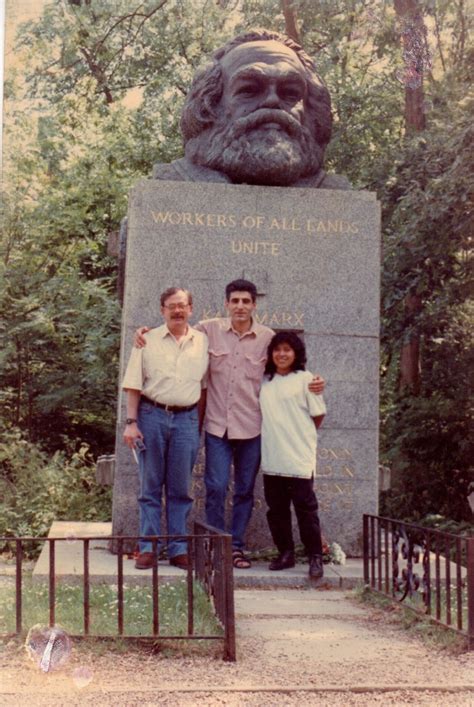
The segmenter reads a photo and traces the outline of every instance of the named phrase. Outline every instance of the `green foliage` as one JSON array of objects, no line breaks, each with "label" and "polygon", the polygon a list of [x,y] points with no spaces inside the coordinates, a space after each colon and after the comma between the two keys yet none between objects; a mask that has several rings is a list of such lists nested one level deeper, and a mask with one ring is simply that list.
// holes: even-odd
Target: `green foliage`
[{"label": "green foliage", "polygon": [[8,281],[4,285],[0,302],[2,321],[0,336],[2,347],[1,397],[5,425],[22,427],[32,441],[40,441],[50,449],[60,449],[68,438],[87,441],[97,449],[112,443],[112,425],[115,412],[115,386],[119,333],[117,304],[100,282],[84,280],[72,265],[65,262],[51,278],[44,272],[31,272],[31,261],[22,261],[10,269]]},{"label": "green foliage", "polygon": [[[469,440],[471,413],[467,373],[472,365],[472,323],[473,305],[470,295],[470,267],[468,236],[473,226],[473,216],[469,201],[474,189],[474,170],[466,156],[474,138],[468,102],[464,98],[450,104],[439,98],[439,115],[433,115],[430,131],[407,141],[388,180],[382,197],[385,209],[384,313],[382,339],[384,360],[382,437],[385,460],[395,471],[395,486],[384,498],[384,510],[388,515],[419,520],[427,513],[438,513],[458,521],[467,521],[472,517],[466,498],[472,487],[472,451]],[[419,396],[398,392],[398,357],[402,342],[412,334],[421,338],[422,384]],[[413,292],[421,297],[424,306],[415,315],[404,308],[404,297]],[[448,136],[442,115],[449,107],[451,122]]]},{"label": "green foliage", "polygon": [[54,520],[106,521],[110,519],[111,496],[110,489],[101,487],[95,482],[95,465],[86,445],[82,445],[78,451],[68,454],[57,452],[51,456],[42,451],[39,447],[23,439],[19,431],[11,431],[4,435],[0,444],[0,536],[46,536]]}]

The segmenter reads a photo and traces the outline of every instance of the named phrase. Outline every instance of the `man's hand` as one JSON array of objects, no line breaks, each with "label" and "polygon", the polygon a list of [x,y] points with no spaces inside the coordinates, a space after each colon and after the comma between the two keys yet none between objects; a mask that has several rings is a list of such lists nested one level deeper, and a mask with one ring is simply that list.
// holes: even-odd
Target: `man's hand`
[{"label": "man's hand", "polygon": [[319,415],[321,416],[316,416],[312,418],[314,422],[316,429],[319,429],[322,423],[325,416],[326,415]]},{"label": "man's hand", "polygon": [[146,346],[146,340],[143,335],[150,331],[150,327],[142,326],[135,330],[133,344],[133,346],[140,349]]},{"label": "man's hand", "polygon": [[309,382],[308,387],[310,392],[319,395],[323,393],[325,386],[325,381],[321,376],[317,375]]},{"label": "man's hand", "polygon": [[130,449],[135,449],[137,439],[143,440],[143,435],[139,429],[136,422],[126,425],[123,436],[124,441]]}]

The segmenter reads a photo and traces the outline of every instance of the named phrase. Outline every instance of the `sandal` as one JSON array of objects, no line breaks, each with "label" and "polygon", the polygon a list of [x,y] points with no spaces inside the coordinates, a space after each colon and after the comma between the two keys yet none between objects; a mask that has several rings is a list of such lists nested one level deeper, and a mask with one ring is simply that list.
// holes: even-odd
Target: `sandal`
[{"label": "sandal", "polygon": [[251,567],[251,563],[249,559],[246,558],[242,550],[239,549],[235,549],[232,551],[233,567],[237,569],[247,569]]}]

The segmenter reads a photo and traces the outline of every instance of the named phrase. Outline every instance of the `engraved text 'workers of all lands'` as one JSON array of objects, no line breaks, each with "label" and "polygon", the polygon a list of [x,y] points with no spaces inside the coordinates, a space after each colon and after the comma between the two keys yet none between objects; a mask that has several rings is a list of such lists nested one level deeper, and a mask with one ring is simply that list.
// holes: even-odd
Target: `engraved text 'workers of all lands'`
[{"label": "engraved text 'workers of all lands'", "polygon": [[248,230],[258,230],[329,234],[356,234],[360,231],[358,222],[344,220],[339,218],[320,219],[316,217],[302,219],[286,217],[269,217],[251,214],[242,217],[232,214],[165,211],[158,211],[150,210],[153,221],[158,225],[169,226],[189,226],[193,227],[200,226],[207,228],[226,229],[233,229],[240,228]]}]

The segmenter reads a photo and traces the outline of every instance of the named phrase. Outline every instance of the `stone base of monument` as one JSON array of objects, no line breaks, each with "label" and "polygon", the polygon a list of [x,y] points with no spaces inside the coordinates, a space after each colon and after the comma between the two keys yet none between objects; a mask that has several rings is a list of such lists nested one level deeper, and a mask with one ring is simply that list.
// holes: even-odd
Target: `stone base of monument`
[{"label": "stone base of monument", "polygon": [[[49,537],[63,538],[67,540],[57,542],[55,549],[55,574],[57,582],[69,584],[83,584],[83,537],[94,537],[99,539],[90,541],[89,562],[89,574],[91,584],[102,584],[115,585],[117,581],[117,556],[109,553],[107,537],[111,535],[112,523],[102,523],[55,521],[50,528]],[[299,564],[293,568],[279,572],[268,571],[268,562],[254,562],[251,568],[246,570],[234,570],[234,588],[310,588],[351,588],[363,581],[363,567],[361,559],[348,559],[345,565],[325,565],[325,575],[323,579],[316,582],[309,581],[307,564]],[[127,586],[147,585],[151,583],[152,571],[135,569],[134,560],[124,556],[123,567],[124,581]],[[49,582],[49,551],[46,543],[33,570],[33,580],[39,582]],[[160,561],[158,565],[159,582],[173,582],[187,577],[185,572],[169,565],[167,561]]]},{"label": "stone base of monument", "polygon": [[[193,322],[225,315],[223,304],[226,283],[240,277],[254,282],[257,288],[256,321],[275,330],[294,330],[305,339],[309,370],[323,376],[327,382],[325,396],[328,412],[319,435],[315,482],[323,534],[329,542],[337,542],[348,556],[362,555],[362,514],[378,514],[378,408],[380,297],[380,208],[375,193],[342,190],[264,187],[245,185],[145,180],[135,186],[129,199],[126,273],[122,323],[121,380],[130,354],[134,330],[141,325],[157,326],[162,322],[159,305],[161,292],[172,285],[190,288],[193,294]],[[126,413],[126,396],[120,390],[117,411],[114,490],[112,511],[114,536],[135,536],[138,532],[138,474],[136,461],[122,440]],[[273,545],[268,528],[261,474],[257,476],[254,509],[245,540],[249,550],[265,550]],[[194,502],[190,520],[203,520],[205,500],[203,452],[194,468],[191,494]],[[227,517],[231,516],[232,488],[228,491]],[[295,523],[295,540],[300,539]]]}]

